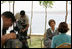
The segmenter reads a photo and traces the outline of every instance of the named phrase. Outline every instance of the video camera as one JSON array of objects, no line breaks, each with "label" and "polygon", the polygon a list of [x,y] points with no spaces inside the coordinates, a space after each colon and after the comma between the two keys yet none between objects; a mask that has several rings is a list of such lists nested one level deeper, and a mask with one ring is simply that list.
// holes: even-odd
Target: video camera
[{"label": "video camera", "polygon": [[26,39],[30,39],[30,36],[25,36],[27,37],[22,36],[19,36],[19,40],[21,40],[21,41]]},{"label": "video camera", "polygon": [[[30,39],[30,36],[23,36],[19,34],[16,34],[16,38],[20,40],[29,39]],[[15,30],[11,30],[10,33],[16,33]]]}]

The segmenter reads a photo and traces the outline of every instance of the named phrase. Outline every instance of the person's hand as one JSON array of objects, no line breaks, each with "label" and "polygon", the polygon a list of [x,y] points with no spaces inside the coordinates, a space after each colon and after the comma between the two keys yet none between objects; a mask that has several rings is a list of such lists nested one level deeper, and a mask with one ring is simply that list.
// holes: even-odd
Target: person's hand
[{"label": "person's hand", "polygon": [[20,32],[24,32],[24,30],[22,29],[20,29]]},{"label": "person's hand", "polygon": [[7,38],[6,35],[3,35],[1,38],[1,46],[3,46]]},{"label": "person's hand", "polygon": [[22,29],[22,32],[25,32],[25,29]]},{"label": "person's hand", "polygon": [[7,34],[6,38],[7,36],[7,40],[10,39],[16,39],[16,34],[14,33],[9,33],[11,34]]},{"label": "person's hand", "polygon": [[16,39],[16,34],[14,33],[10,33],[10,39]]},{"label": "person's hand", "polygon": [[9,33],[11,34],[6,34],[1,37],[1,45],[3,46],[5,42],[9,39],[16,39],[16,34],[14,33]]},{"label": "person's hand", "polygon": [[24,25],[26,24],[21,24]]}]

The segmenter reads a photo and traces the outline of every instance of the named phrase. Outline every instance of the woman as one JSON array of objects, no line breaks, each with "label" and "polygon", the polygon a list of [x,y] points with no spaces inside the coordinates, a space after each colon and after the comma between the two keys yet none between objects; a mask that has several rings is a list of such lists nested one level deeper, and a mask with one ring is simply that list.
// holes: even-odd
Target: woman
[{"label": "woman", "polygon": [[44,44],[45,48],[51,48],[51,45],[52,37],[59,34],[56,28],[55,29],[55,24],[56,24],[55,20],[51,19],[50,21],[49,19],[49,24],[50,28],[48,29],[47,29],[45,38],[44,39]]},{"label": "woman", "polygon": [[51,48],[55,48],[60,45],[64,43],[71,43],[71,37],[70,36],[66,34],[69,29],[67,23],[63,22],[62,21],[59,25],[58,30],[61,34],[58,35],[53,37],[52,41]]}]

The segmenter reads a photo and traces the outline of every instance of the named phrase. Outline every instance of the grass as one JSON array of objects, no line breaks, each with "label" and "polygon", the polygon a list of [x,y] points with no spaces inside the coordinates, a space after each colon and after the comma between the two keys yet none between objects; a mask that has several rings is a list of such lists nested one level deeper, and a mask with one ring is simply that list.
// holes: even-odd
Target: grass
[{"label": "grass", "polygon": [[28,39],[28,42],[29,48],[42,48],[43,46],[43,40],[42,43],[42,47],[41,44],[41,39],[43,39],[43,36],[31,36],[31,45],[30,43],[30,39]]}]

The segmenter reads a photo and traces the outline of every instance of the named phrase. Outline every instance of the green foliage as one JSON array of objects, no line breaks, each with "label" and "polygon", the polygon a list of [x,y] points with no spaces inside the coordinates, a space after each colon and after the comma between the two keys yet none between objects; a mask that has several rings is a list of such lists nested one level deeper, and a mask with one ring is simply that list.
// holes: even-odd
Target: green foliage
[{"label": "green foliage", "polygon": [[1,4],[8,2],[11,3],[14,1],[1,1]]},{"label": "green foliage", "polygon": [[46,9],[48,7],[52,8],[53,4],[54,1],[39,1],[40,5],[43,5]]},{"label": "green foliage", "polygon": [[1,1],[1,4],[5,3],[7,1]]},{"label": "green foliage", "polygon": [[71,1],[69,1],[69,4],[71,4]]},{"label": "green foliage", "polygon": [[[40,41],[41,37],[43,39],[43,36],[38,36],[40,35],[36,36],[31,36],[31,46],[30,43],[30,39],[28,39],[28,42],[29,48],[41,48],[41,39]],[[42,42],[42,49],[44,46],[43,41]]]}]

